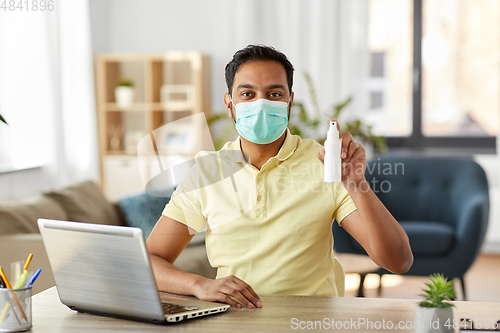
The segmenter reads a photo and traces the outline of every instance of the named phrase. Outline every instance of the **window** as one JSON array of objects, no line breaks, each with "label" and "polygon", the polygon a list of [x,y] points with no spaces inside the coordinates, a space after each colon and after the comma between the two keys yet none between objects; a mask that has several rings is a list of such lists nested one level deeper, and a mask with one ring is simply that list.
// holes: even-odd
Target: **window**
[{"label": "window", "polygon": [[412,23],[413,9],[411,0],[370,0],[369,7],[368,38],[370,57],[368,87],[370,98],[370,109],[367,120],[373,125],[375,133],[387,136],[411,136],[411,97],[412,53],[412,40],[413,30]]},{"label": "window", "polygon": [[371,55],[370,82],[369,88],[370,90],[370,109],[375,111],[379,109],[383,109],[384,105],[383,102],[386,82],[385,77],[385,52],[372,52]]},{"label": "window", "polygon": [[368,81],[370,108],[367,120],[373,124],[375,133],[387,136],[389,147],[429,148],[433,147],[450,148],[470,148],[473,152],[479,149],[494,150],[496,137],[500,131],[500,42],[500,0],[369,0],[369,26],[368,39],[370,54],[370,75]]},{"label": "window", "polygon": [[47,110],[52,106],[50,102],[52,92],[48,64],[50,65],[46,30],[38,28],[47,26],[44,12],[8,12],[0,11],[0,112],[8,122],[10,126],[0,125],[0,172],[5,170],[9,171],[29,168],[45,164],[48,151],[47,134],[50,130],[47,118]]}]

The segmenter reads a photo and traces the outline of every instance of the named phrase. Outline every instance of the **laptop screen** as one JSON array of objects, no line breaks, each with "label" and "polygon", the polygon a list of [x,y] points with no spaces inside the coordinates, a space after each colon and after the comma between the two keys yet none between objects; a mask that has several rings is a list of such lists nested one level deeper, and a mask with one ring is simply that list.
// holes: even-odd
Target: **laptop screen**
[{"label": "laptop screen", "polygon": [[123,227],[39,219],[39,225],[60,298],[65,305],[78,309],[96,312],[111,313],[126,316],[164,320],[164,315],[154,277],[152,271],[142,231],[137,228]]}]

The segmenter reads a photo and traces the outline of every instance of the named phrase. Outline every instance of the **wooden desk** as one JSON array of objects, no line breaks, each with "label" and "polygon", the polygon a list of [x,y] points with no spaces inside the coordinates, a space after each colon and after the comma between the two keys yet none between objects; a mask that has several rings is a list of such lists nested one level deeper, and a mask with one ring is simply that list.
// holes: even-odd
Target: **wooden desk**
[{"label": "wooden desk", "polygon": [[[395,326],[401,321],[415,321],[417,300],[382,299],[343,297],[278,296],[262,296],[263,309],[243,309],[231,308],[225,313],[198,318],[172,324],[158,325],[77,313],[69,309],[59,301],[57,291],[54,287],[34,296],[33,301],[33,332],[67,333],[76,332],[214,332],[244,332],[248,331],[259,332],[280,332],[303,331],[299,329],[291,329],[301,322],[333,320],[338,321],[358,321],[359,317],[372,321],[375,326],[377,321],[382,325],[382,320],[392,321]],[[462,302],[454,302],[456,305],[454,310],[456,318],[483,318],[500,319],[500,303]],[[365,326],[350,327],[335,331],[360,332],[369,330]],[[398,329],[395,331],[415,331],[412,329]],[[376,329],[377,333],[387,331],[383,329]],[[323,330],[332,331],[324,325]]]}]

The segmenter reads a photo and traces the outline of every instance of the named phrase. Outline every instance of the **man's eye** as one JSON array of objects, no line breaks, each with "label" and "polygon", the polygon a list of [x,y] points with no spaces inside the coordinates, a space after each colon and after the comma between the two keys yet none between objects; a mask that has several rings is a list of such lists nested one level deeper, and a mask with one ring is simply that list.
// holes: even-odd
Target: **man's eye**
[{"label": "man's eye", "polygon": [[240,95],[243,97],[250,97],[253,95],[249,92],[242,92]]},{"label": "man's eye", "polygon": [[277,98],[282,96],[282,94],[278,92],[273,92],[275,93],[271,93],[270,96],[273,97]]}]

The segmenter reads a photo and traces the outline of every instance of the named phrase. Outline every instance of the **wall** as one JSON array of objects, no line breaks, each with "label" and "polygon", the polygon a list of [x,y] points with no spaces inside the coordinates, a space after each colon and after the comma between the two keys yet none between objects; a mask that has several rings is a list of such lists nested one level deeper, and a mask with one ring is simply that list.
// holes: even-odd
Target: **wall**
[{"label": "wall", "polygon": [[94,53],[121,52],[163,52],[171,50],[198,50],[211,57],[211,95],[213,113],[224,111],[223,95],[227,90],[224,79],[224,67],[230,60],[234,52],[250,44],[263,44],[272,45],[287,55],[296,69],[294,84],[296,99],[310,104],[308,89],[302,74],[306,69],[314,80],[320,104],[323,108],[329,108],[350,95],[354,97],[350,109],[354,112],[367,109],[367,97],[363,83],[368,69],[368,54],[366,38],[367,7],[365,0],[340,0],[336,1],[320,0],[301,1],[287,0],[266,1],[260,0],[237,1],[227,0],[210,1],[198,0],[183,1],[171,0],[108,0],[89,0]]},{"label": "wall", "polygon": [[229,0],[220,0],[216,2],[200,0],[182,1],[172,1],[148,0],[144,1],[124,0],[89,0],[94,53],[131,52],[141,53],[170,51],[175,50],[194,50],[203,52],[211,57],[211,94],[213,113],[224,110],[223,95],[226,91],[224,77],[224,66],[230,60],[230,56],[241,46],[238,42],[226,39],[227,29],[232,29],[226,22],[225,18],[233,14],[230,9],[234,7]]}]

